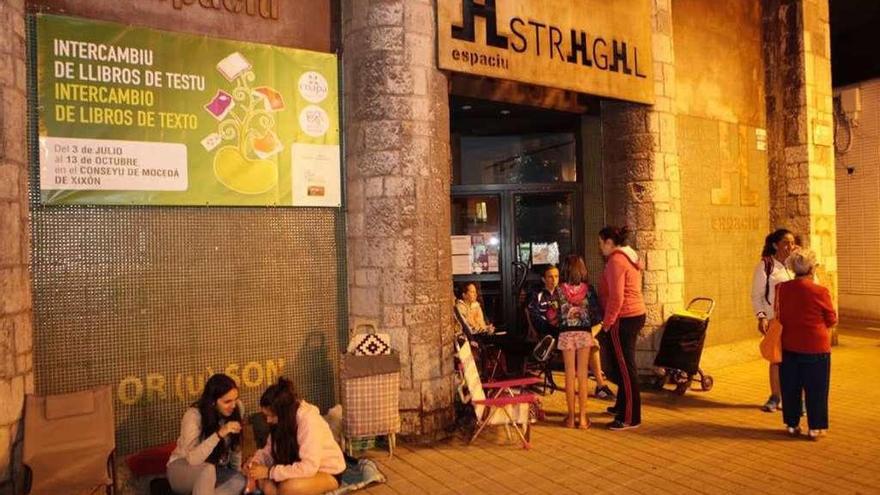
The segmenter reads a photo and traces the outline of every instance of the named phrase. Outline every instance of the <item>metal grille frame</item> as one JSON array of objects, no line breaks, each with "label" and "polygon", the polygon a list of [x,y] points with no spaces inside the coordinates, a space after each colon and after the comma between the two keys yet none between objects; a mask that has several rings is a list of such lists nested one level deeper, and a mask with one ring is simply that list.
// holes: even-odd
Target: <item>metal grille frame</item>
[{"label": "metal grille frame", "polygon": [[105,384],[113,386],[118,448],[122,454],[176,439],[183,410],[195,400],[208,374],[228,370],[239,379],[241,396],[247,412],[256,412],[260,394],[279,373],[291,378],[302,397],[324,409],[339,400],[339,354],[347,343],[347,318],[344,209],[335,208],[92,206],[44,206],[40,201],[35,15],[28,15],[28,146],[30,163],[29,202],[31,233],[31,271],[33,286],[35,389],[41,395],[71,392]]}]

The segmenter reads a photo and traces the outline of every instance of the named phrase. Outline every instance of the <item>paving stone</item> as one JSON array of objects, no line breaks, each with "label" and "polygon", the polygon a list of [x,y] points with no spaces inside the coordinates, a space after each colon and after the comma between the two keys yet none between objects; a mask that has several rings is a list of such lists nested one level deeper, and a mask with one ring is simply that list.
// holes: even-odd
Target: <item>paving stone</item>
[{"label": "paving stone", "polygon": [[873,340],[841,331],[841,345],[833,350],[830,403],[831,431],[818,442],[789,438],[783,430],[781,415],[760,412],[760,406],[765,398],[766,364],[758,360],[711,370],[717,385],[710,393],[692,391],[681,397],[670,392],[643,392],[643,427],[629,432],[611,432],[601,427],[611,417],[600,412],[611,403],[590,399],[587,406],[594,425],[589,431],[569,430],[560,426],[565,408],[564,394],[559,393],[541,398],[549,419],[534,426],[532,433],[532,449],[524,452],[517,442],[509,442],[502,428],[488,428],[471,446],[461,431],[453,439],[427,447],[401,446],[392,460],[378,451],[369,453],[389,478],[388,486],[369,488],[364,493],[408,493],[581,493],[765,493],[771,485],[775,493],[873,493],[880,476],[875,460],[880,456],[880,445],[864,433],[874,429],[880,412],[864,406],[880,402],[880,391],[872,385],[880,380],[880,331]]}]

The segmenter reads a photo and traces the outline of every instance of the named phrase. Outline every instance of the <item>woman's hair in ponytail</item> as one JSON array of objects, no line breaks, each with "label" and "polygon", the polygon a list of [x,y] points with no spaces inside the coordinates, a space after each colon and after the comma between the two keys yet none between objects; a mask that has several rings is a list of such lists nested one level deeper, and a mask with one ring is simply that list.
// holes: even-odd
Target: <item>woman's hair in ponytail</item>
[{"label": "woman's hair in ponytail", "polygon": [[619,227],[609,225],[603,228],[599,231],[599,235],[602,240],[606,240],[611,239],[616,246],[622,246],[627,245],[627,238],[630,233],[629,228],[625,226]]},{"label": "woman's hair in ponytail", "polygon": [[769,234],[765,238],[765,242],[763,247],[761,256],[764,257],[772,256],[776,254],[776,244],[782,240],[787,235],[792,234],[792,232],[784,228],[780,228]]}]

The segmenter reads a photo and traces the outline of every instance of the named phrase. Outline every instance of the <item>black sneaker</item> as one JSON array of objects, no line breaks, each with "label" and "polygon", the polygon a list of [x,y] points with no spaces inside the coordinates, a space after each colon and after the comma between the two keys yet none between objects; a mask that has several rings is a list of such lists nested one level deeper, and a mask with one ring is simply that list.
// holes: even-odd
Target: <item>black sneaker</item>
[{"label": "black sneaker", "polygon": [[612,391],[606,384],[604,386],[597,388],[595,393],[595,397],[601,400],[615,400],[616,398],[615,394]]},{"label": "black sneaker", "polygon": [[619,431],[638,428],[641,425],[638,423],[630,425],[616,420],[608,424],[608,429],[612,431]]},{"label": "black sneaker", "polygon": [[606,408],[606,412],[607,414],[616,415],[617,413],[617,411],[614,406],[610,406]]}]

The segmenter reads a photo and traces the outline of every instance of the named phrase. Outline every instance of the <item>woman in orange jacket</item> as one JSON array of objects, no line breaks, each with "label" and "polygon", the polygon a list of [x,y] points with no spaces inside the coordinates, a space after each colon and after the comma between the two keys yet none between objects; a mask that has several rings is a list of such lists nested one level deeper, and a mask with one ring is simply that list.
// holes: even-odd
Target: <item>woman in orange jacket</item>
[{"label": "woman in orange jacket", "polygon": [[640,331],[645,324],[646,310],[641,290],[643,267],[636,252],[626,244],[628,228],[607,226],[599,232],[599,246],[602,253],[606,258],[606,264],[600,284],[600,298],[604,311],[602,331],[609,332],[619,372],[619,384],[616,404],[608,410],[615,415],[615,420],[607,426],[612,430],[623,430],[636,428],[641,424],[640,395],[635,357],[635,348]]}]

